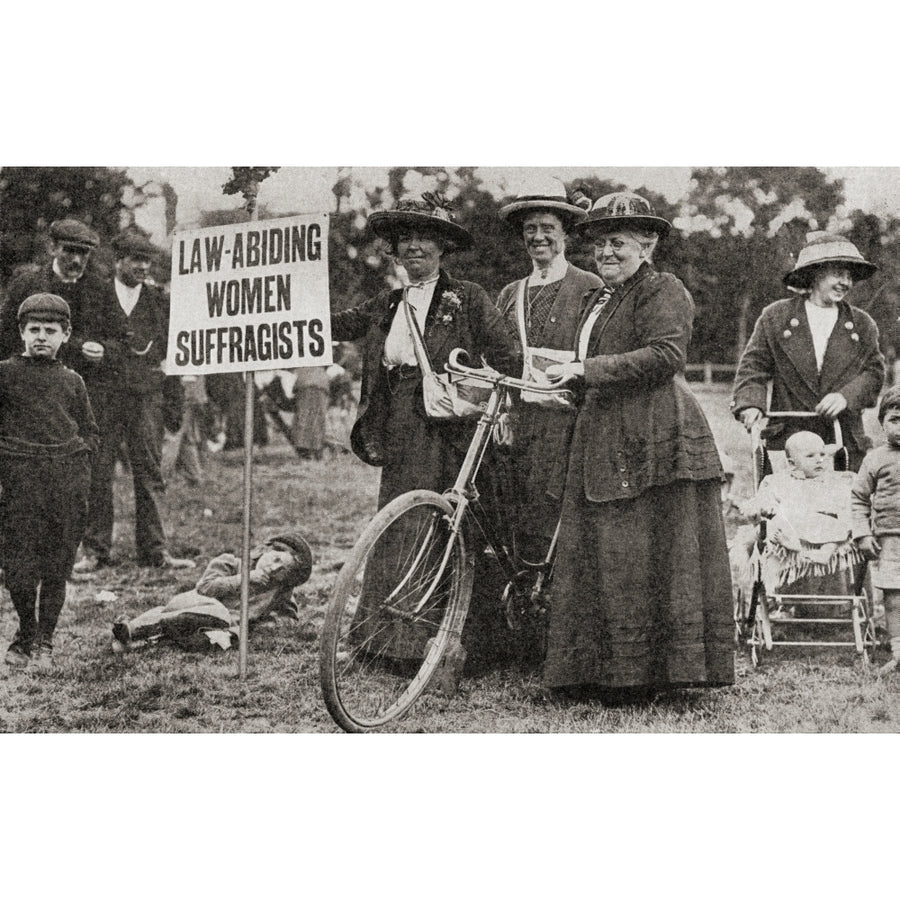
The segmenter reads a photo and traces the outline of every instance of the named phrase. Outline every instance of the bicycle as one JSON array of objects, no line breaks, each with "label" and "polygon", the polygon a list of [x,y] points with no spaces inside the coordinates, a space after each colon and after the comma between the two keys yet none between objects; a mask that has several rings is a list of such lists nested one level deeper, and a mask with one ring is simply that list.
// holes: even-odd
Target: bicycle
[{"label": "bicycle", "polygon": [[502,534],[482,505],[476,481],[492,435],[506,407],[509,391],[526,389],[530,393],[572,395],[561,386],[540,386],[486,368],[474,369],[460,363],[461,349],[455,349],[445,371],[492,388],[454,485],[442,494],[428,490],[413,490],[396,498],[379,511],[362,532],[340,572],[326,614],[320,646],[320,680],[326,707],[338,726],[351,733],[375,730],[404,715],[424,692],[446,658],[458,648],[471,597],[475,562],[476,534],[483,537],[485,552],[494,558],[506,582],[502,598],[509,626],[515,629],[523,616],[547,613],[540,597],[551,575],[559,529],[558,525],[544,560],[528,563],[516,553],[515,541]]}]

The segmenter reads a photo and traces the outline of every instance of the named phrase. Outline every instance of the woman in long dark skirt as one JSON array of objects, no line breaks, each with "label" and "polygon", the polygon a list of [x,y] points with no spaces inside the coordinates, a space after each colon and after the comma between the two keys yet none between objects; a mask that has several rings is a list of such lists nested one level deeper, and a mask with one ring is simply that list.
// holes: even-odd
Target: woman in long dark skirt
[{"label": "woman in long dark skirt", "polygon": [[[351,434],[351,449],[366,463],[382,467],[378,509],[405,492],[419,488],[442,492],[452,486],[475,428],[474,422],[432,421],[426,417],[422,391],[422,378],[408,321],[401,306],[404,290],[385,290],[355,308],[331,315],[332,338],[341,341],[365,338],[361,395],[358,417]],[[454,222],[440,195],[426,194],[421,201],[401,201],[394,210],[375,213],[369,218],[373,233],[389,242],[397,262],[406,270],[410,283],[406,293],[434,370],[441,373],[454,347],[465,348],[473,364],[478,365],[482,355],[494,368],[514,372],[517,353],[500,314],[481,286],[451,277],[440,265],[445,254],[473,246],[471,234]],[[390,638],[384,637],[380,652],[399,658],[418,658],[425,641],[410,627],[399,621],[392,626]],[[477,625],[482,613],[475,598],[463,640],[472,647],[480,632],[493,630],[491,624]],[[366,594],[372,595],[374,574],[367,573]]]},{"label": "woman in long dark skirt", "polygon": [[693,301],[679,279],[651,267],[652,252],[670,227],[641,196],[619,192],[596,201],[587,220],[576,227],[594,242],[595,259],[605,287],[597,290],[581,321],[575,362],[552,366],[546,373],[583,383],[584,397],[575,424],[567,469],[544,674],[545,687],[564,693],[595,695],[608,702],[639,700],[669,687],[726,685],[734,681],[730,575],[720,503],[721,464],[709,426],[683,375],[694,315]]}]

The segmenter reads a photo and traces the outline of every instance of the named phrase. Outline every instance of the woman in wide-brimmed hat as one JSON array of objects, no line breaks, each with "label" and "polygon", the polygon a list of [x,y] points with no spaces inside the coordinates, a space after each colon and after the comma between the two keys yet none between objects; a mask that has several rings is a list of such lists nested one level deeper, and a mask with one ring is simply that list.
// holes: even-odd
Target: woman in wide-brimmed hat
[{"label": "woman in wide-brimmed hat", "polygon": [[[524,378],[546,383],[543,370],[550,364],[571,359],[575,335],[587,295],[603,283],[596,274],[579,269],[566,260],[567,237],[573,226],[587,217],[591,201],[579,193],[570,198],[561,180],[545,174],[530,179],[523,193],[500,208],[499,215],[523,243],[533,267],[527,276],[503,287],[497,302],[510,331],[524,355]],[[567,455],[575,408],[558,403],[551,407],[544,396],[527,393],[518,398],[513,416],[514,442],[507,459],[516,513],[517,548],[524,558],[536,562],[545,558],[558,521],[561,503],[559,490],[554,497],[547,491],[552,462]],[[524,661],[538,662],[543,656],[543,639],[537,628],[519,630],[517,648]]]},{"label": "woman in wide-brimmed hat", "polygon": [[[474,422],[433,421],[426,418],[421,374],[407,317],[402,308],[404,289],[388,290],[352,309],[331,315],[332,339],[339,341],[364,339],[361,396],[357,419],[351,434],[351,448],[364,462],[382,468],[377,508],[412,489],[429,489],[441,492],[453,485],[474,428]],[[433,369],[441,374],[453,348],[464,348],[475,366],[484,357],[493,367],[512,373],[515,369],[515,348],[498,310],[480,285],[452,277],[441,265],[444,255],[472,247],[472,235],[453,220],[452,212],[441,194],[426,193],[421,200],[401,200],[393,210],[373,213],[368,222],[373,233],[388,242],[396,261],[405,270],[409,283],[404,292],[416,318]],[[393,655],[414,657],[421,654],[421,646],[403,634],[399,624]]]},{"label": "woman in wide-brimmed hat", "polygon": [[[332,315],[332,337],[338,341],[365,339],[359,414],[350,439],[354,451],[363,461],[382,468],[379,508],[405,491],[417,488],[442,490],[451,485],[461,461],[456,450],[471,432],[471,423],[435,423],[425,418],[421,376],[409,326],[401,308],[404,288],[384,291],[358,306]],[[406,296],[413,309],[435,372],[442,372],[453,348],[463,347],[475,365],[483,354],[493,366],[511,367],[514,348],[498,312],[481,286],[452,277],[441,265],[444,255],[473,247],[472,235],[454,221],[451,212],[441,196],[428,193],[420,200],[401,200],[393,210],[372,213],[368,225],[374,234],[389,243],[396,261],[405,270],[408,282]]]},{"label": "woman in wide-brimmed hat", "polygon": [[771,449],[781,449],[786,438],[797,430],[813,430],[829,443],[835,436],[830,420],[839,421],[851,468],[856,471],[870,442],[863,430],[861,410],[875,405],[884,380],[884,360],[878,345],[878,330],[870,315],[848,303],[848,295],[855,282],[868,278],[877,270],[847,238],[825,232],[810,233],[792,271],[782,279],[795,296],[770,304],[762,312],[742,356],[735,377],[732,410],[748,430],[762,417],[767,405],[768,382],[772,382],[771,409],[781,411],[816,411],[822,419],[774,423],[767,432]]},{"label": "woman in wide-brimmed hat", "polygon": [[677,277],[653,269],[652,252],[671,227],[643,197],[622,191],[599,199],[576,230],[593,242],[596,263],[606,287],[596,290],[582,317],[575,343],[576,360],[549,367],[547,373],[583,383],[584,397],[575,422],[565,479],[558,558],[555,569],[544,680],[546,687],[616,702],[643,699],[657,690],[683,686],[711,686],[731,683],[734,677],[730,574],[720,502],[721,462],[707,422],[683,375],[694,315],[693,300]]}]

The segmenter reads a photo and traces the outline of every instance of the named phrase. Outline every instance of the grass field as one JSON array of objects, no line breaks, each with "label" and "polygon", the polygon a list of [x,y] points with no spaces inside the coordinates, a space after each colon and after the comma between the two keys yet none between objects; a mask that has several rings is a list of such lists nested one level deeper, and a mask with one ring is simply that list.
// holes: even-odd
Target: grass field
[{"label": "grass field", "polygon": [[[117,484],[116,566],[92,582],[71,584],[56,640],[56,667],[51,673],[0,673],[0,732],[324,732],[336,730],[321,701],[317,673],[317,642],[325,605],[343,559],[375,507],[378,472],[349,457],[301,463],[279,435],[272,444],[255,454],[253,536],[261,537],[288,523],[306,530],[317,564],[305,589],[306,605],[302,623],[255,630],[250,643],[250,674],[244,683],[237,678],[238,653],[191,654],[159,645],[116,657],[109,648],[110,625],[119,614],[133,615],[165,600],[187,585],[186,578],[139,569],[133,564],[133,512],[125,476]],[[736,685],[715,691],[686,691],[645,706],[608,709],[592,703],[557,704],[544,700],[538,675],[506,670],[464,681],[457,697],[426,696],[394,729],[398,731],[453,732],[895,732],[900,730],[900,675],[881,683],[859,663],[853,650],[794,650],[786,647],[765,656],[763,665],[754,671],[743,654],[738,655]],[[212,456],[204,485],[189,488],[176,476],[170,485],[167,503],[173,553],[193,555],[200,567],[223,550],[237,550],[240,543],[242,463],[240,452]],[[723,388],[697,389],[720,445],[737,464],[736,494],[750,492],[748,440],[727,412],[728,394]],[[15,618],[7,597],[0,606],[0,641],[4,647],[15,630]],[[100,590],[112,591],[117,599],[101,604],[95,599]]]}]

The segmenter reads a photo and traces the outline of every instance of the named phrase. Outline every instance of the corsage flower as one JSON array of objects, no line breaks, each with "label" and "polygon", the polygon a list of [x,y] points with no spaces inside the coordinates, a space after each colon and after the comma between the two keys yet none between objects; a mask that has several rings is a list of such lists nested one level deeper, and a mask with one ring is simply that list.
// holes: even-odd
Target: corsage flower
[{"label": "corsage flower", "polygon": [[448,325],[454,321],[455,315],[463,303],[456,292],[452,290],[446,290],[442,292],[440,302],[436,314],[436,321],[444,325]]}]

